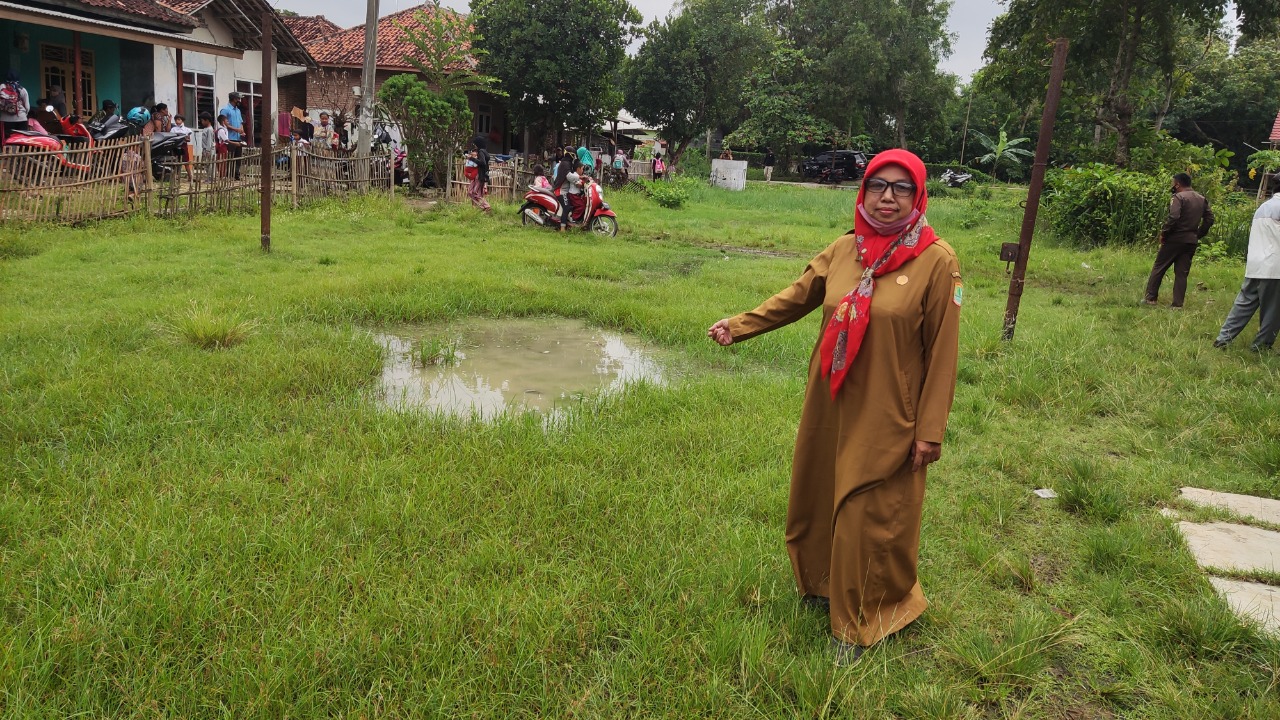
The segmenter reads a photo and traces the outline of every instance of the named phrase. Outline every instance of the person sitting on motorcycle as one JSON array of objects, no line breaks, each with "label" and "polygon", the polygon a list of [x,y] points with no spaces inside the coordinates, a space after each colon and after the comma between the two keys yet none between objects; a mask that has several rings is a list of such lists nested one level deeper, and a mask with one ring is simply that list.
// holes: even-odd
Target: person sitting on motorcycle
[{"label": "person sitting on motorcycle", "polygon": [[578,222],[582,220],[586,204],[586,197],[583,183],[590,183],[590,178],[583,163],[578,163],[574,172],[570,173],[567,178],[568,192],[566,205],[569,209],[568,220]]},{"label": "person sitting on motorcycle", "polygon": [[[583,167],[586,174],[593,174],[595,167],[595,161],[593,156],[589,149],[584,146],[577,148],[577,155],[578,161]],[[581,169],[579,172],[583,172]]]},{"label": "person sitting on motorcycle", "polygon": [[561,232],[569,220],[569,205],[567,201],[567,193],[561,189],[568,182],[568,178],[573,172],[576,161],[576,155],[571,146],[565,146],[562,158],[557,166],[554,180],[552,185],[553,193],[561,196],[561,221],[560,228]]}]

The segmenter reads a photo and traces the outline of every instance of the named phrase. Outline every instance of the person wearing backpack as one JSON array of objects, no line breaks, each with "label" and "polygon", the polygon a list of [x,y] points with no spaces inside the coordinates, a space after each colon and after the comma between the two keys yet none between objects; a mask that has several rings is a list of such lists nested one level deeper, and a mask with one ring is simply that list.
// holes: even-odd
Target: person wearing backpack
[{"label": "person wearing backpack", "polygon": [[13,130],[28,130],[28,113],[31,107],[28,91],[21,85],[18,74],[16,70],[9,70],[5,81],[0,87],[0,127],[4,128],[0,135],[0,142],[7,138]]}]

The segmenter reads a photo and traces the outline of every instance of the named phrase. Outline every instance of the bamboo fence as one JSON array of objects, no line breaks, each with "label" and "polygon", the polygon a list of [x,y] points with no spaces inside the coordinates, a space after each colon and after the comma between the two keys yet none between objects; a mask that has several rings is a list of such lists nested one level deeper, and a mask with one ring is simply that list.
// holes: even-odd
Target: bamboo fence
[{"label": "bamboo fence", "polygon": [[138,137],[103,141],[93,145],[69,146],[57,151],[32,151],[6,145],[0,153],[0,220],[70,223],[128,214],[144,208],[148,186],[149,144]]},{"label": "bamboo fence", "polygon": [[[86,146],[70,146],[58,151],[29,151],[9,146],[0,151],[0,220],[35,222],[73,223],[143,212],[165,215],[246,212],[257,210],[260,202],[261,176],[261,150],[246,147],[240,157],[165,157],[152,164],[149,140],[136,136]],[[368,192],[394,192],[391,154],[376,152],[366,156],[320,150],[310,151],[285,145],[272,148],[273,199],[296,206],[317,198]]]}]

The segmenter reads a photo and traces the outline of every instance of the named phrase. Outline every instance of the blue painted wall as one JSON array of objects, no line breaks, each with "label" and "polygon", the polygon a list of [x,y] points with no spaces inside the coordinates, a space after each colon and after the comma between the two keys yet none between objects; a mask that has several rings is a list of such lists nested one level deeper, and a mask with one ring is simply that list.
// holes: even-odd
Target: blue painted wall
[{"label": "blue painted wall", "polygon": [[[15,69],[20,73],[22,83],[27,87],[34,101],[43,91],[40,74],[40,43],[47,43],[73,47],[72,31],[0,19],[0,57],[4,62],[4,70]],[[121,103],[121,83],[120,40],[82,32],[81,37],[82,49],[93,51],[96,89],[99,106],[103,99],[111,99]],[[25,51],[19,46],[25,44]]]}]

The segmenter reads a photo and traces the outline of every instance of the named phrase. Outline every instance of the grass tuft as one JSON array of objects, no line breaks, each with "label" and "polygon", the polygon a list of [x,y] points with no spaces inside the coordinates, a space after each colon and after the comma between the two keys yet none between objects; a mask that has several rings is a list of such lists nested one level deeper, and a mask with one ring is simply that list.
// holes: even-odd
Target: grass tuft
[{"label": "grass tuft", "polygon": [[1113,480],[1104,476],[1099,465],[1093,461],[1073,457],[1068,462],[1060,481],[1059,498],[1060,506],[1068,512],[1088,518],[1108,523],[1114,522],[1125,516],[1130,510],[1128,498]]},{"label": "grass tuft", "polygon": [[1051,650],[1063,642],[1068,626],[1057,619],[1034,610],[1024,610],[1016,614],[1006,629],[993,631],[989,628],[973,628],[963,632],[951,642],[947,652],[981,685],[987,698],[1003,698],[1018,689],[1030,688],[1045,679],[1051,663]]},{"label": "grass tuft", "polygon": [[1164,606],[1155,629],[1158,643],[1169,650],[1186,657],[1198,659],[1219,659],[1239,653],[1254,643],[1254,635],[1231,611],[1224,602],[1215,597],[1173,597]]},{"label": "grass tuft", "polygon": [[237,312],[222,314],[216,313],[207,307],[193,302],[186,310],[162,324],[163,332],[179,342],[184,342],[205,350],[227,349],[243,343],[247,340],[257,327],[257,322],[243,317]]},{"label": "grass tuft", "polygon": [[421,367],[452,367],[457,365],[462,359],[458,350],[459,344],[455,339],[429,338],[415,342],[413,350],[414,363]]}]

